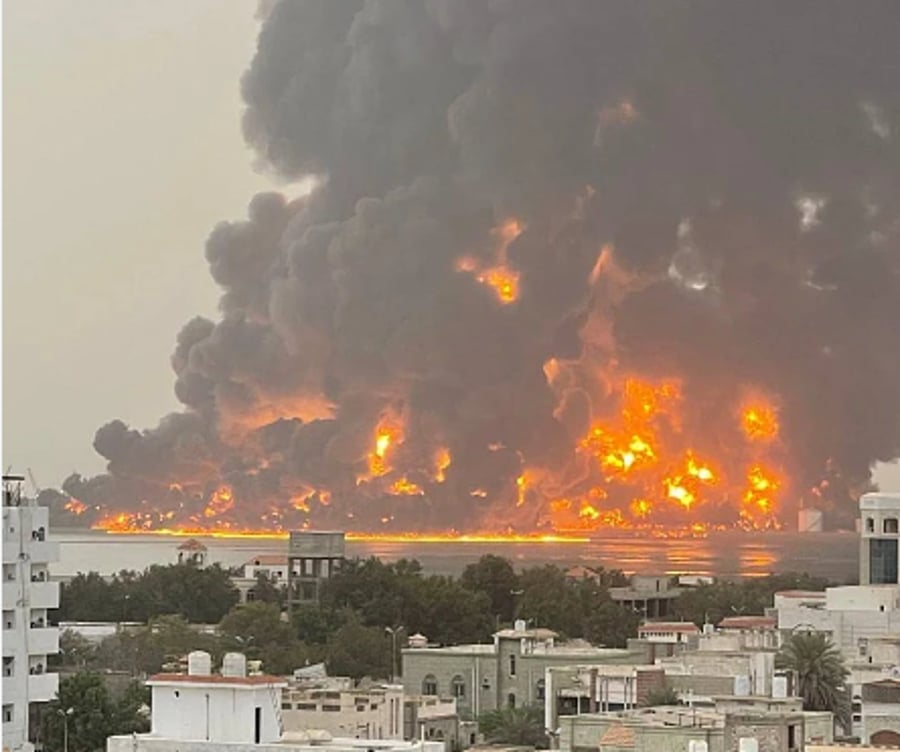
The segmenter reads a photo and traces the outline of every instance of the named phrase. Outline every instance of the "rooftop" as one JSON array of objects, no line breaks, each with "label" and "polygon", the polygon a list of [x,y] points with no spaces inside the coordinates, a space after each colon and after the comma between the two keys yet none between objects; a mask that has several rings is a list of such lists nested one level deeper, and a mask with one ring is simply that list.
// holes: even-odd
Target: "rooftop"
[{"label": "rooftop", "polygon": [[207,547],[196,539],[190,538],[179,546],[178,546],[177,550],[182,551],[206,551]]},{"label": "rooftop", "polygon": [[677,632],[682,633],[695,634],[700,632],[699,628],[692,622],[648,622],[641,625],[638,629],[639,634],[642,632]]},{"label": "rooftop", "polygon": [[552,639],[558,636],[556,632],[543,628],[533,628],[531,629],[503,629],[495,633],[495,636],[502,639],[525,639],[548,640]]},{"label": "rooftop", "polygon": [[219,674],[209,675],[173,673],[161,673],[151,676],[147,681],[147,685],[190,684],[212,684],[246,686],[285,686],[287,683],[283,678],[269,675],[235,676],[224,676]]},{"label": "rooftop", "polygon": [[777,591],[774,595],[786,598],[807,599],[825,599],[826,595],[825,591],[795,590]]},{"label": "rooftop", "polygon": [[749,615],[747,616],[736,616],[723,618],[717,626],[721,629],[773,629],[777,626],[777,621],[774,617],[770,617],[758,615]]},{"label": "rooftop", "polygon": [[245,563],[246,566],[272,566],[287,565],[288,561],[288,557],[285,555],[269,554],[262,554],[252,558]]}]

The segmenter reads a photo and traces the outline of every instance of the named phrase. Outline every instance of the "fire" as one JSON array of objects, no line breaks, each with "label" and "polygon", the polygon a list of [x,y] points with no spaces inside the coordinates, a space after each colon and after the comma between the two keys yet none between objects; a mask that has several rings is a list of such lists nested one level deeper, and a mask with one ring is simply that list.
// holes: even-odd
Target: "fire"
[{"label": "fire", "polygon": [[741,414],[741,426],[745,436],[748,440],[760,442],[770,442],[778,437],[780,428],[777,409],[774,405],[762,398],[756,397],[743,406]]},{"label": "fire", "polygon": [[383,419],[376,428],[373,449],[368,456],[368,476],[362,476],[357,479],[357,484],[375,478],[388,474],[392,469],[388,461],[389,455],[395,446],[403,442],[403,433],[398,423],[390,419]]},{"label": "fire", "polygon": [[484,266],[475,257],[463,256],[456,263],[456,271],[472,274],[476,281],[492,289],[501,304],[507,305],[516,301],[519,296],[519,272],[510,266],[507,261],[507,253],[509,245],[521,234],[524,228],[518,220],[510,219],[493,229],[492,234],[498,244],[495,250],[495,264]]},{"label": "fire", "polygon": [[204,517],[209,518],[216,518],[232,510],[234,506],[234,499],[232,491],[228,486],[223,485],[214,492],[203,512]]},{"label": "fire", "polygon": [[425,493],[420,486],[410,481],[405,477],[401,477],[394,481],[389,488],[388,492],[392,495],[422,495]]},{"label": "fire", "polygon": [[434,480],[438,483],[444,483],[446,479],[446,470],[450,467],[452,460],[450,452],[445,446],[437,450],[434,460],[435,466]]},{"label": "fire", "polygon": [[68,511],[77,516],[84,514],[88,510],[89,506],[72,497],[65,503],[64,508]]},{"label": "fire", "polygon": [[745,523],[753,527],[770,527],[777,526],[777,522],[774,516],[775,506],[775,495],[779,488],[780,482],[775,472],[767,468],[760,463],[752,463],[747,471],[746,489],[742,497],[742,503],[741,516]]}]

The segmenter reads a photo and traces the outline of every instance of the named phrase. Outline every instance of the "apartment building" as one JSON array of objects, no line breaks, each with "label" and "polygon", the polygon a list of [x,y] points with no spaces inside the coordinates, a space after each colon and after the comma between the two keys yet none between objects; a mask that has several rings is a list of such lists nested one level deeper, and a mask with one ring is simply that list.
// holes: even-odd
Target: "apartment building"
[{"label": "apartment building", "polygon": [[2,649],[3,667],[2,687],[3,747],[12,751],[33,749],[29,736],[29,709],[32,703],[47,702],[55,697],[58,687],[58,675],[47,671],[48,657],[59,651],[59,629],[49,626],[48,611],[59,606],[59,585],[49,580],[48,564],[58,558],[58,545],[47,540],[49,525],[49,510],[22,496],[22,476],[3,476],[3,540],[2,563],[3,572],[2,593],[3,631]]}]

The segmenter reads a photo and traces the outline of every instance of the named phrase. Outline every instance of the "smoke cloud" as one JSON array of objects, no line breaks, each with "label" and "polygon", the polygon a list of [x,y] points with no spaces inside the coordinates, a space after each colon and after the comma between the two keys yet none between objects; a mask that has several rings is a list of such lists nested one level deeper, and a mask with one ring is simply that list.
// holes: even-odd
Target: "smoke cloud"
[{"label": "smoke cloud", "polygon": [[[851,515],[850,492],[868,481],[872,462],[900,456],[900,6],[896,2],[652,0],[298,0],[262,4],[257,52],[241,82],[244,133],[262,167],[292,181],[313,177],[316,188],[298,201],[271,192],[252,197],[246,220],[220,223],[210,234],[205,255],[222,294],[218,321],[194,318],[178,333],[172,363],[181,411],[142,431],[114,420],[98,430],[93,446],[109,462],[107,475],[66,480],[64,491],[88,506],[91,519],[122,511],[143,524],[265,527],[309,525],[378,530],[537,528],[553,525],[553,501],[591,493],[603,475],[579,447],[593,423],[622,409],[625,377],[679,381],[680,417],[654,426],[660,438],[675,430],[723,468],[738,464],[734,413],[749,388],[765,392],[778,407],[779,439],[767,456],[779,466],[784,516],[803,499]],[[626,507],[633,494],[610,492],[599,506]]]}]

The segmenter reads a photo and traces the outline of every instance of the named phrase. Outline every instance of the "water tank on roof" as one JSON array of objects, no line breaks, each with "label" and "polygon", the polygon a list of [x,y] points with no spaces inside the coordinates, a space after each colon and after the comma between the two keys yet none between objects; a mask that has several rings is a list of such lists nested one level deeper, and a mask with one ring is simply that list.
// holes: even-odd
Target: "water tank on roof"
[{"label": "water tank on roof", "polygon": [[708,744],[706,740],[689,740],[688,747],[688,752],[708,752]]},{"label": "water tank on roof", "polygon": [[205,651],[193,651],[188,654],[188,674],[193,675],[208,676],[212,674],[212,668],[211,657],[209,653]]},{"label": "water tank on roof", "polygon": [[517,631],[525,631],[526,627],[526,621],[521,619],[517,619],[514,624],[514,629]]},{"label": "water tank on roof", "polygon": [[411,648],[420,649],[427,648],[428,644],[427,636],[420,634],[414,634],[408,638],[408,646]]},{"label": "water tank on roof", "polygon": [[222,666],[222,675],[229,677],[246,677],[246,658],[244,654],[235,652],[229,652],[224,655]]},{"label": "water tank on roof", "polygon": [[738,675],[734,677],[734,695],[742,697],[750,696],[751,692],[751,684],[750,677],[746,675]]},{"label": "water tank on roof", "polygon": [[759,743],[756,738],[748,737],[743,737],[739,739],[738,752],[758,752],[759,748]]}]

